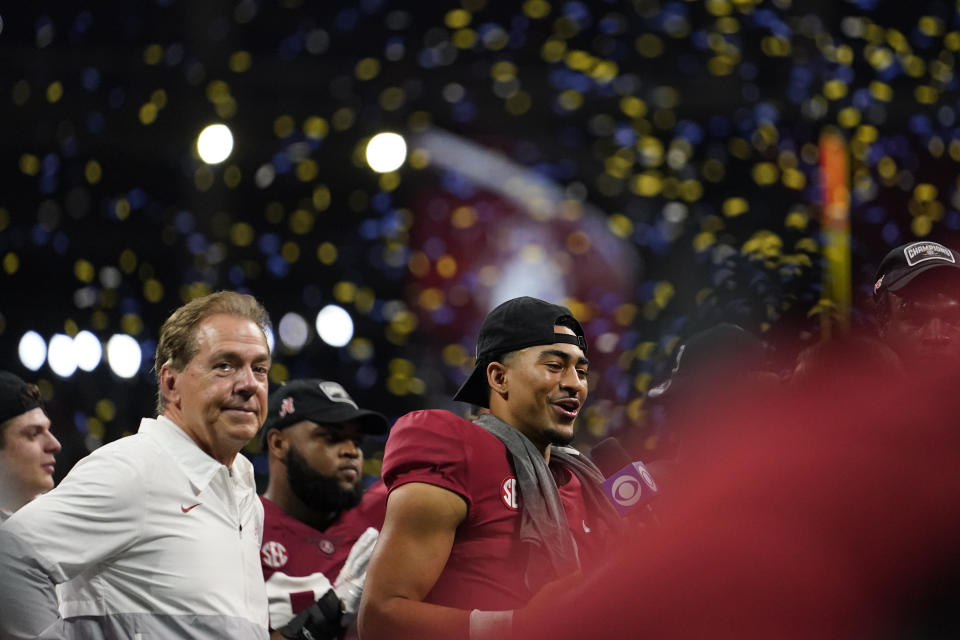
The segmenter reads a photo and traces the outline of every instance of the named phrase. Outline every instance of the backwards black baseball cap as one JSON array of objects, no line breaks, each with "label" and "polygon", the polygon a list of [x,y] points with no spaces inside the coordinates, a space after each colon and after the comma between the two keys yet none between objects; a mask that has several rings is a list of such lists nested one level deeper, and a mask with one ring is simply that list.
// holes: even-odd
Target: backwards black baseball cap
[{"label": "backwards black baseball cap", "polygon": [[920,241],[902,245],[891,250],[883,259],[876,273],[873,291],[875,299],[887,290],[895,292],[902,289],[922,273],[935,269],[950,269],[952,275],[960,275],[952,271],[960,269],[960,253],[938,243],[930,241]]},{"label": "backwards black baseball cap", "polygon": [[[486,368],[489,363],[502,354],[538,345],[565,343],[577,345],[586,353],[587,347],[582,327],[568,308],[530,297],[519,297],[504,302],[488,313],[481,326],[476,345],[476,364],[472,373],[453,396],[454,400],[466,402],[482,407],[489,407],[489,389],[486,377]],[[567,319],[576,335],[554,332],[554,328],[562,317]]]},{"label": "backwards black baseball cap", "polygon": [[314,379],[302,379],[286,383],[272,393],[269,398],[267,417],[261,431],[261,441],[265,442],[267,433],[272,429],[282,429],[302,421],[308,420],[323,425],[333,425],[356,421],[364,435],[382,435],[388,431],[388,422],[385,416],[377,412],[359,408],[343,387],[337,382]]},{"label": "backwards black baseball cap", "polygon": [[38,394],[31,394],[27,392],[28,384],[16,375],[7,371],[0,371],[0,424],[35,408],[43,408],[43,404]]}]

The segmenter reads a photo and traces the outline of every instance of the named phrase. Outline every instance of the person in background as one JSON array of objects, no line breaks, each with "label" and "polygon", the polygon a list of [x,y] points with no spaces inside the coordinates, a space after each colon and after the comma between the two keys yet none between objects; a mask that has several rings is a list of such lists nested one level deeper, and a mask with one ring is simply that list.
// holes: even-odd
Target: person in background
[{"label": "person in background", "polygon": [[389,493],[385,523],[370,566],[359,616],[359,629],[363,639],[500,638],[509,634],[514,610],[521,609],[534,594],[580,578],[600,562],[605,548],[621,523],[600,488],[603,477],[593,464],[568,445],[587,396],[588,360],[583,328],[568,309],[530,297],[511,299],[489,312],[479,331],[475,370],[454,397],[484,409],[473,423],[444,410],[417,411],[403,416],[394,425],[384,453],[383,477]]},{"label": "person in background", "polygon": [[54,485],[55,456],[61,449],[60,443],[50,430],[51,422],[45,412],[38,387],[27,383],[11,372],[0,371],[0,524],[20,508],[42,493],[50,490]]},{"label": "person in background", "polygon": [[253,466],[239,451],[257,433],[266,416],[271,358],[266,336],[270,318],[253,297],[223,290],[191,301],[174,311],[161,327],[154,365],[158,383],[158,418],[143,418],[136,434],[107,444],[80,461],[56,488],[22,507],[0,530],[0,638],[64,638],[69,639],[150,638],[263,640],[267,635],[267,599],[259,559],[264,509],[256,494]]},{"label": "person in background", "polygon": [[710,428],[710,422],[692,422],[685,419],[686,414],[699,411],[703,405],[710,405],[726,395],[737,392],[749,382],[755,382],[772,390],[780,386],[779,376],[773,372],[770,360],[770,347],[759,337],[736,324],[720,323],[693,334],[678,347],[674,366],[668,379],[648,391],[650,404],[659,408],[660,420],[654,427],[653,434],[656,445],[653,451],[638,452],[651,460],[649,469],[659,483],[668,482],[682,459],[683,442],[691,435],[685,431],[692,429]]},{"label": "person in background", "polygon": [[888,252],[876,272],[873,293],[881,339],[898,353],[907,371],[913,372],[920,368],[943,369],[942,364],[956,361],[960,355],[960,253],[941,244],[929,240],[901,245]]},{"label": "person in background", "polygon": [[892,348],[875,337],[855,334],[847,336],[821,341],[805,348],[798,353],[794,369],[789,380],[790,385],[806,390],[812,390],[819,387],[832,388],[838,397],[838,401],[842,401],[844,389],[836,387],[835,380],[840,374],[859,375],[864,378],[873,377],[879,381],[884,380],[888,383],[902,380],[905,375],[905,371],[898,355]]},{"label": "person in background", "polygon": [[362,591],[366,567],[383,522],[386,505],[386,490],[380,481],[365,493],[362,479],[364,435],[385,435],[389,424],[382,414],[359,408],[340,383],[316,379],[289,381],[271,394],[268,415],[261,434],[269,465],[269,484],[261,499],[266,513],[261,559],[269,603],[272,638],[322,639],[339,637],[355,616]]}]

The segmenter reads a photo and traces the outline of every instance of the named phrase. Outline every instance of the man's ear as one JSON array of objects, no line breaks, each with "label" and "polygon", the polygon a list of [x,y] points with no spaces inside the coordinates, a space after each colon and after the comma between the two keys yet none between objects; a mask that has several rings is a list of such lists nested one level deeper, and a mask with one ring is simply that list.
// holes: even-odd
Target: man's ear
[{"label": "man's ear", "polygon": [[179,378],[182,373],[173,369],[168,363],[161,366],[160,377],[160,390],[164,398],[167,405],[175,406],[179,407],[180,395],[179,386]]},{"label": "man's ear", "polygon": [[275,457],[280,460],[286,459],[286,453],[289,446],[289,442],[284,436],[280,429],[272,429],[267,433],[266,442],[266,452],[269,457]]},{"label": "man's ear", "polygon": [[486,369],[487,383],[492,393],[496,393],[501,396],[506,397],[508,389],[507,378],[507,369],[503,363],[495,361],[488,364]]}]

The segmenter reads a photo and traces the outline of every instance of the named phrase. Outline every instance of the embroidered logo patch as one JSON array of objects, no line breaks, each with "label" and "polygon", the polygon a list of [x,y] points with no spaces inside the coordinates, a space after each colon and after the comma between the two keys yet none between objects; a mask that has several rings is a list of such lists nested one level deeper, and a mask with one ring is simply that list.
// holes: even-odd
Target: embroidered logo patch
[{"label": "embroidered logo patch", "polygon": [[514,477],[509,477],[502,482],[501,489],[501,498],[506,507],[515,511],[519,510],[519,496],[518,496],[516,480]]},{"label": "embroidered logo patch", "polygon": [[319,543],[319,549],[324,553],[328,555],[332,555],[335,551],[335,545],[331,541],[326,539],[322,539]]},{"label": "embroidered logo patch", "polygon": [[330,401],[346,403],[354,407],[355,409],[358,408],[356,404],[347,393],[345,389],[338,383],[331,381],[323,381],[319,383],[319,390],[324,393]]},{"label": "embroidered logo patch", "polygon": [[198,506],[202,503],[197,503],[190,506],[187,506],[181,505],[181,509],[182,513],[187,513],[189,512]]},{"label": "embroidered logo patch", "polygon": [[879,279],[875,282],[874,287],[874,293],[877,293],[882,284],[884,277],[885,273],[884,275],[881,275]]},{"label": "embroidered logo patch", "polygon": [[279,415],[281,418],[294,413],[295,412],[294,401],[292,397],[287,397],[282,400]]},{"label": "embroidered logo patch", "polygon": [[903,250],[907,264],[912,267],[919,263],[931,260],[943,260],[952,263],[956,262],[954,257],[951,251],[945,247],[937,243],[929,242],[918,242],[907,245]]},{"label": "embroidered logo patch", "polygon": [[286,564],[289,558],[286,549],[281,543],[274,541],[267,541],[261,548],[261,559],[263,564],[273,569],[280,569]]}]

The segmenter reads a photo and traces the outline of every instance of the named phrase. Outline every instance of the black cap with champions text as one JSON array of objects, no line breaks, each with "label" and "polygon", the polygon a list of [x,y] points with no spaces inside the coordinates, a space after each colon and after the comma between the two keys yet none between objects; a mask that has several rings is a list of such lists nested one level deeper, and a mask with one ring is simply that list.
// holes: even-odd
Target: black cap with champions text
[{"label": "black cap with champions text", "polygon": [[283,429],[294,424],[307,420],[323,425],[332,425],[355,421],[365,435],[382,435],[388,431],[388,422],[385,416],[375,411],[360,409],[342,386],[336,382],[317,379],[302,379],[289,382],[274,391],[269,397],[267,417],[261,431],[261,441],[265,443],[266,435],[272,429]]},{"label": "black cap with champions text", "polygon": [[891,250],[881,262],[875,276],[873,291],[874,297],[878,297],[885,291],[897,291],[903,288],[922,273],[935,269],[960,269],[960,253],[938,243],[930,241],[920,241],[902,245]]},{"label": "black cap with champions text", "polygon": [[[477,341],[475,367],[469,378],[463,383],[454,396],[454,400],[466,402],[482,407],[487,407],[489,402],[488,384],[486,378],[486,367],[496,357],[506,353],[538,345],[565,343],[577,345],[586,353],[587,347],[582,327],[568,308],[530,297],[519,297],[504,302],[488,313],[481,326]],[[560,318],[569,318],[576,335],[553,332]]]},{"label": "black cap with champions text", "polygon": [[5,371],[0,371],[0,424],[35,408],[44,408],[38,393],[31,394],[27,390],[29,385],[23,380],[11,372]]}]

